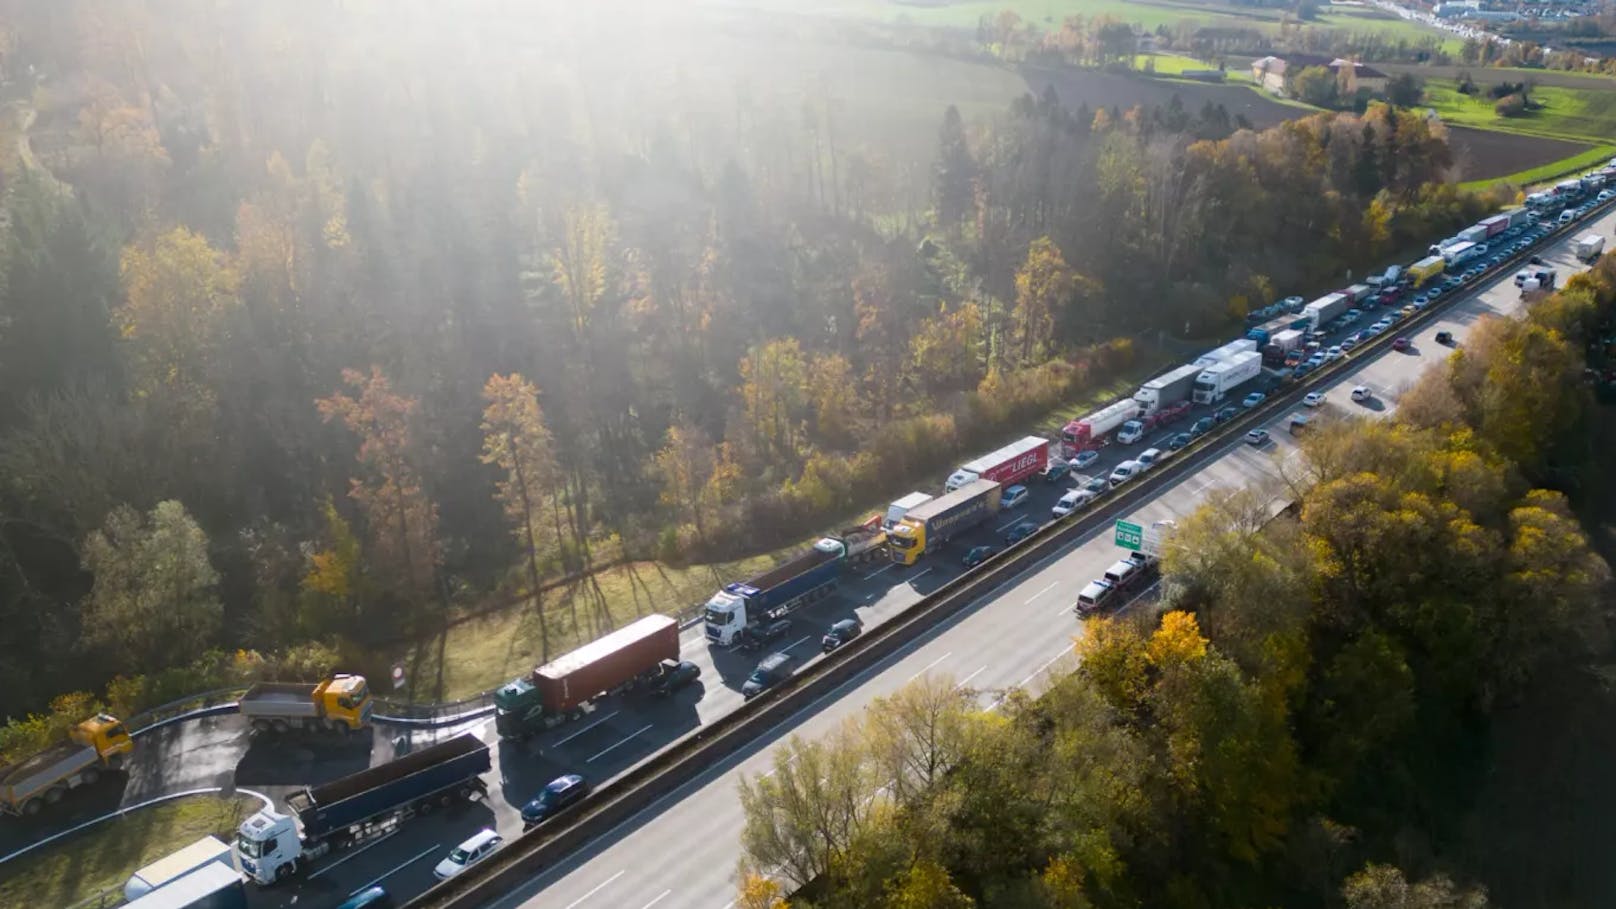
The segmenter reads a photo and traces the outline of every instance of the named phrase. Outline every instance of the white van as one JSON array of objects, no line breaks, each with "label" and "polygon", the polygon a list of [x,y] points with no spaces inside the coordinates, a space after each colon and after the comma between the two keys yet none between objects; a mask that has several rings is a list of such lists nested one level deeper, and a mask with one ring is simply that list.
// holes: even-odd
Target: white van
[{"label": "white van", "polygon": [[1114,469],[1109,478],[1109,483],[1112,488],[1117,488],[1134,478],[1144,471],[1144,466],[1134,459],[1123,462]]},{"label": "white van", "polygon": [[1116,589],[1124,588],[1140,570],[1138,565],[1133,561],[1124,559],[1116,562],[1105,571],[1102,580],[1109,584]]},{"label": "white van", "polygon": [[1114,592],[1114,588],[1106,582],[1097,580],[1091,582],[1080,591],[1074,610],[1080,615],[1088,615],[1098,611],[1106,605]]}]

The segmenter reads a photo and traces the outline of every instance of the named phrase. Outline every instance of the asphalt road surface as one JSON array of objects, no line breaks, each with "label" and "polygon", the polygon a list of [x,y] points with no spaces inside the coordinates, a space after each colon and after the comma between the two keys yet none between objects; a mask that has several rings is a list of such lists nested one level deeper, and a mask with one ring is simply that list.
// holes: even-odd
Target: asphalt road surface
[{"label": "asphalt road surface", "polygon": [[[178,724],[141,737],[123,790],[110,782],[73,795],[38,823],[0,823],[0,854],[86,818],[167,793],[200,787],[251,788],[278,800],[298,786],[328,781],[450,735],[471,730],[495,749],[488,802],[406,824],[392,836],[325,861],[298,881],[251,893],[253,907],[327,907],[378,881],[402,898],[431,885],[431,868],[461,840],[490,825],[510,840],[522,831],[517,809],[551,778],[577,771],[599,786],[698,726],[740,705],[739,689],[759,655],[709,649],[698,626],[682,633],[682,655],[702,667],[701,682],[666,700],[609,697],[583,718],[519,743],[500,744],[490,719],[424,733],[379,724],[370,736],[264,741],[250,736],[240,716],[226,715]],[[1106,528],[1023,570],[1017,582],[972,607],[692,783],[654,805],[511,897],[505,905],[588,907],[726,906],[733,897],[740,819],[735,776],[767,771],[768,750],[788,733],[818,736],[855,710],[924,672],[946,673],[990,705],[1012,686],[1036,686],[1041,675],[1069,664],[1072,639],[1083,627],[1070,611],[1078,590],[1121,555]],[[975,544],[1003,545],[1002,533],[1022,518],[1047,521],[1054,501],[1071,485],[1034,482],[1030,501],[910,567],[877,564],[844,580],[841,593],[792,616],[794,631],[781,642],[802,666],[818,654],[820,633],[836,620],[856,615],[868,628],[899,612],[961,573],[960,556]],[[1461,337],[1481,315],[1518,311],[1520,297],[1506,276],[1455,302],[1445,295],[1443,316],[1413,336],[1411,351],[1379,353],[1327,388],[1330,406],[1372,415],[1390,413],[1401,390],[1447,351],[1433,341],[1439,329]],[[1286,426],[1289,410],[1268,427],[1273,439],[1259,449],[1233,440],[1198,470],[1166,488],[1128,519],[1144,524],[1188,514],[1214,486],[1278,485],[1275,459],[1294,451]],[[1116,464],[1212,411],[1202,406],[1180,425],[1156,430],[1135,446],[1112,445],[1087,473],[1105,475]],[[1565,276],[1583,268],[1562,240],[1542,255]],[[1365,383],[1376,392],[1376,403],[1366,409],[1347,401],[1348,387]],[[1583,228],[1610,236],[1616,215],[1607,214]]]}]

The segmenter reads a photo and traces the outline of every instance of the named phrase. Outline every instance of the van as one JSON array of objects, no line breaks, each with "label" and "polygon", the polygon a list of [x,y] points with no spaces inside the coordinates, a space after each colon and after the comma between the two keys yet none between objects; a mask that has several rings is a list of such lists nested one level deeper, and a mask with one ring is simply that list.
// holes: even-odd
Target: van
[{"label": "van", "polygon": [[1138,461],[1130,460],[1123,462],[1114,469],[1109,478],[1109,483],[1112,488],[1116,488],[1128,482],[1142,472],[1144,468]]},{"label": "van", "polygon": [[1114,592],[1114,588],[1103,580],[1097,580],[1091,582],[1080,591],[1074,610],[1080,615],[1088,615],[1098,611],[1108,604]]},{"label": "van", "polygon": [[1139,571],[1139,566],[1134,562],[1126,559],[1117,561],[1104,572],[1102,579],[1114,588],[1123,588],[1132,580]]}]

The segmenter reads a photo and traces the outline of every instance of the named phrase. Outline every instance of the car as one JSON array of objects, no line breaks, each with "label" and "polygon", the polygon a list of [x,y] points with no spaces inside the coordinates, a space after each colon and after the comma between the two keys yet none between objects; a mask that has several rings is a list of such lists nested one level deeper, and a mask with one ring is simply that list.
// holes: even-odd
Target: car
[{"label": "car", "polygon": [[1431,285],[1428,289],[1425,296],[1427,304],[1439,298],[1445,291],[1444,285],[1437,283]]},{"label": "car", "polygon": [[743,699],[750,700],[791,675],[791,656],[784,652],[775,652],[763,658],[757,665],[753,672],[742,685]]},{"label": "car", "polygon": [[1096,476],[1088,478],[1083,484],[1081,488],[1088,491],[1093,492],[1097,495],[1102,494],[1110,488],[1107,478],[1104,476]]},{"label": "car", "polygon": [[1410,305],[1415,312],[1423,311],[1430,304],[1430,298],[1423,295],[1414,298]]},{"label": "car", "polygon": [[1359,345],[1361,336],[1366,336],[1366,333],[1365,332],[1355,333],[1342,340],[1340,347],[1343,351],[1349,351],[1356,348]]},{"label": "car", "polygon": [[792,625],[791,620],[783,618],[758,626],[749,626],[742,631],[739,647],[742,651],[751,650],[761,650],[765,645],[781,639],[791,631]]},{"label": "car", "polygon": [[1036,533],[1039,528],[1035,522],[1028,520],[1016,523],[1003,535],[1007,545],[1014,545]]},{"label": "car", "polygon": [[1297,364],[1293,369],[1292,374],[1292,379],[1299,379],[1311,371],[1316,365],[1306,362]]},{"label": "car", "polygon": [[350,898],[338,905],[337,909],[392,909],[396,905],[389,893],[382,886],[370,886],[354,894]]},{"label": "car", "polygon": [[1242,399],[1242,407],[1249,409],[1256,407],[1266,400],[1266,395],[1261,392],[1251,392]]},{"label": "car", "polygon": [[1323,393],[1319,392],[1310,392],[1304,396],[1302,403],[1308,407],[1317,407],[1324,403],[1325,397]]},{"label": "car", "polygon": [[1420,308],[1411,303],[1404,306],[1400,309],[1401,314],[1406,317],[1414,314],[1419,311]]},{"label": "car", "polygon": [[502,837],[491,828],[484,828],[451,851],[433,870],[433,875],[439,880],[448,880],[464,872],[467,868],[491,855],[503,841]]},{"label": "car", "polygon": [[1193,436],[1189,433],[1177,433],[1168,440],[1165,447],[1170,451],[1176,452],[1181,450],[1193,441]]},{"label": "car", "polygon": [[690,661],[676,661],[671,659],[662,661],[659,674],[649,682],[648,691],[654,696],[668,696],[694,682],[700,677],[701,671],[699,665]]},{"label": "car", "polygon": [[1326,351],[1325,356],[1326,361],[1333,361],[1341,359],[1345,353],[1342,347],[1338,346],[1333,346]]},{"label": "car", "polygon": [[858,637],[862,630],[860,623],[856,618],[847,618],[832,624],[821,639],[821,651],[827,653]]},{"label": "car", "polygon": [[1365,403],[1373,399],[1373,392],[1366,386],[1359,385],[1353,388],[1351,392],[1351,400],[1357,403]]},{"label": "car", "polygon": [[1100,456],[1098,451],[1092,450],[1086,450],[1078,453],[1070,462],[1071,468],[1080,470],[1091,466],[1098,460]]},{"label": "car", "polygon": [[1303,297],[1299,296],[1290,296],[1281,301],[1286,311],[1293,313],[1300,312],[1305,306],[1305,301]]},{"label": "car", "polygon": [[1141,466],[1141,472],[1147,471],[1165,460],[1169,456],[1170,452],[1164,452],[1161,448],[1152,447],[1140,453],[1135,459]]},{"label": "car", "polygon": [[1392,343],[1392,350],[1401,352],[1409,350],[1411,343],[1407,337],[1397,337]]},{"label": "car", "polygon": [[1128,460],[1118,465],[1109,476],[1108,481],[1112,488],[1118,487],[1128,482],[1144,472],[1144,467],[1136,461]]},{"label": "car", "polygon": [[1268,431],[1263,429],[1255,429],[1248,431],[1245,435],[1245,439],[1247,443],[1253,446],[1261,446],[1267,443],[1270,438]]},{"label": "car", "polygon": [[520,813],[525,827],[531,827],[551,818],[580,801],[591,792],[590,784],[580,774],[565,774],[551,781],[537,795],[522,806]]},{"label": "car", "polygon": [[1051,460],[1040,473],[1040,477],[1044,482],[1054,484],[1064,479],[1071,469],[1071,465],[1065,461]]},{"label": "car", "polygon": [[1449,345],[1453,343],[1453,335],[1447,330],[1437,332],[1435,339],[1436,343],[1443,345]]},{"label": "car", "polygon": [[1002,493],[1000,506],[1001,510],[1007,510],[1019,507],[1025,503],[1030,496],[1030,492],[1025,486],[1017,484],[1006,488]]},{"label": "car", "polygon": [[1201,417],[1191,426],[1190,433],[1192,437],[1197,437],[1204,434],[1212,429],[1215,424],[1215,420],[1211,417]]},{"label": "car", "polygon": [[1539,265],[1544,264],[1544,261],[1540,255],[1533,255],[1528,259],[1528,263],[1534,265]]},{"label": "car", "polygon": [[1576,220],[1577,216],[1577,211],[1568,209],[1561,212],[1557,220],[1559,224],[1568,224]]},{"label": "car", "polygon": [[1072,489],[1063,495],[1053,507],[1051,512],[1055,518],[1063,517],[1092,503],[1096,497],[1096,493],[1086,489]]},{"label": "car", "polygon": [[997,551],[995,547],[986,545],[973,547],[967,551],[962,559],[962,564],[967,568],[971,568],[983,563]]},{"label": "car", "polygon": [[1610,190],[1602,190],[1596,195],[1596,200],[1602,202],[1611,199],[1616,193],[1614,193]]}]

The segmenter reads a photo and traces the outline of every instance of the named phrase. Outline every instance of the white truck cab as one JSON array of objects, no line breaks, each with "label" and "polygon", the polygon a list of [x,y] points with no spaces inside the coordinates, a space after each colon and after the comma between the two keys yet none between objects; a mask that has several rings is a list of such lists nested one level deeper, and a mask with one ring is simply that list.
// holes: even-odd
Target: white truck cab
[{"label": "white truck cab", "polygon": [[1117,433],[1117,441],[1122,444],[1132,444],[1139,441],[1143,437],[1145,430],[1144,422],[1137,420],[1132,420],[1123,424]]},{"label": "white truck cab", "polygon": [[235,848],[241,869],[246,875],[260,885],[268,885],[293,874],[303,854],[303,847],[295,818],[269,809],[262,809],[243,822],[238,829]]}]

